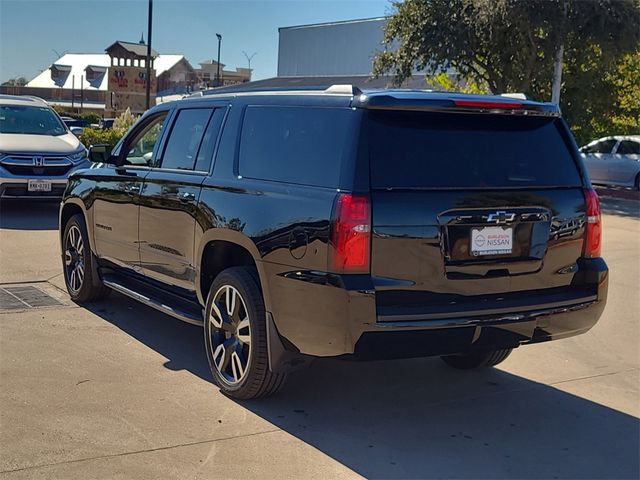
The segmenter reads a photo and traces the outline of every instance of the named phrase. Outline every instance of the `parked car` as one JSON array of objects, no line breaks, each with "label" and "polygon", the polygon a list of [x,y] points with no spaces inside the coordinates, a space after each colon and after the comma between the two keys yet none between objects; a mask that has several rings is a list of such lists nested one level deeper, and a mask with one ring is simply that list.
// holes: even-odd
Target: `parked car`
[{"label": "parked car", "polygon": [[61,117],[61,118],[66,125],[71,129],[75,127],[80,128],[82,129],[90,126],[90,123],[86,120],[79,119],[75,119],[71,117]]},{"label": "parked car", "polygon": [[110,153],[106,146],[92,146],[89,156],[101,166],[72,175],[60,211],[60,235],[65,283],[72,300],[81,303],[99,299],[113,289],[181,320],[203,326],[205,348],[215,383],[229,396],[246,399],[271,394],[281,387],[288,373],[317,357],[386,358],[439,355],[449,365],[463,370],[498,365],[517,346],[570,337],[586,332],[599,320],[607,298],[608,269],[600,254],[600,208],[571,135],[555,105],[499,97],[413,91],[360,91],[352,86],[334,86],[324,90],[215,94],[158,105],[146,113]]},{"label": "parked car", "polygon": [[35,97],[0,95],[0,199],[33,198],[59,200],[62,196],[70,173],[90,166],[86,149],[55,112],[45,101]]},{"label": "parked car", "polygon": [[640,135],[633,135],[629,136],[614,136],[598,139],[580,148],[582,154],[592,182],[596,184],[630,187],[640,190]]},{"label": "parked car", "polygon": [[113,128],[113,124],[115,120],[115,118],[105,118],[101,120],[98,127],[104,129]]}]

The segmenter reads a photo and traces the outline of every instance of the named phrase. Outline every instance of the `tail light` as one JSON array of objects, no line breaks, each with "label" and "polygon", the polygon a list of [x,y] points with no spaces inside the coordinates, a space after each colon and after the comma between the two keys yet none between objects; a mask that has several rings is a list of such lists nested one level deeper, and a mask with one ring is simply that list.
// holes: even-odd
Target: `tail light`
[{"label": "tail light", "polygon": [[491,101],[477,100],[455,99],[453,101],[455,106],[463,107],[484,108],[507,109],[516,109],[521,108],[523,104],[518,102],[508,101]]},{"label": "tail light", "polygon": [[599,257],[601,254],[601,248],[602,232],[600,202],[597,193],[592,189],[585,190],[586,210],[587,217],[586,230],[586,236],[583,251],[583,256],[588,257]]},{"label": "tail light", "polygon": [[370,269],[371,227],[371,206],[369,197],[365,195],[341,193],[336,197],[333,215],[331,238],[329,267],[331,271],[342,273],[368,273]]}]

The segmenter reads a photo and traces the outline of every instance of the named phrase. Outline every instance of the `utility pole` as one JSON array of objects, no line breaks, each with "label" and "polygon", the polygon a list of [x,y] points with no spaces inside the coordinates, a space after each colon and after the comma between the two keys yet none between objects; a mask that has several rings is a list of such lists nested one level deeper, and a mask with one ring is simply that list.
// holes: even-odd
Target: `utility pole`
[{"label": "utility pole", "polygon": [[216,36],[218,40],[218,50],[217,67],[216,82],[216,86],[219,87],[221,82],[219,81],[221,80],[220,75],[220,59],[221,47],[222,35],[216,32]]},{"label": "utility pole", "polygon": [[245,51],[242,51],[248,62],[248,69],[251,70],[251,61],[253,57],[258,53],[256,52],[249,56]]},{"label": "utility pole", "polygon": [[146,109],[148,110],[150,107],[150,98],[151,76],[151,66],[152,24],[152,18],[153,0],[149,0],[148,9],[148,35],[147,44],[146,67]]},{"label": "utility pole", "polygon": [[55,49],[51,49],[51,50],[56,56],[56,60],[60,59],[62,57],[66,54],[69,52],[67,50],[63,51],[62,55],[61,53],[60,53]]},{"label": "utility pole", "polygon": [[562,81],[563,58],[564,50],[564,41],[566,37],[566,25],[568,10],[568,0],[564,0],[563,5],[563,19],[560,43],[555,53],[553,78],[552,89],[552,103],[559,105]]}]

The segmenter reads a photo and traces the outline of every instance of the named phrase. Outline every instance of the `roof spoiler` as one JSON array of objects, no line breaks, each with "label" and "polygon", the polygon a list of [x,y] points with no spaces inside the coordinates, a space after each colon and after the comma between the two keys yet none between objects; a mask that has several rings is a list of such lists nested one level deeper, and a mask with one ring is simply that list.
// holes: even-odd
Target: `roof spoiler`
[{"label": "roof spoiler", "polygon": [[546,116],[554,117],[561,116],[557,105],[546,103],[536,103],[510,98],[498,99],[488,98],[448,97],[422,98],[409,92],[397,92],[391,91],[385,94],[365,95],[359,96],[352,102],[352,106],[369,109],[380,110],[436,111],[443,112],[476,113]]}]

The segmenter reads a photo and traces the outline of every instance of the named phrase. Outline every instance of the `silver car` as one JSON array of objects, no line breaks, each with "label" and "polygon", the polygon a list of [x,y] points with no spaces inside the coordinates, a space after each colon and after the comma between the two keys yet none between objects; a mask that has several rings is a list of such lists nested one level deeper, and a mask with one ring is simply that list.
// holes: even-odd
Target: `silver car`
[{"label": "silver car", "polygon": [[68,176],[76,170],[90,167],[86,149],[55,112],[44,100],[35,97],[0,95],[0,200],[22,198],[60,199],[64,193]]},{"label": "silver car", "polygon": [[640,191],[640,135],[632,135],[630,136],[614,136],[598,139],[580,148],[584,161],[589,173],[592,183],[597,184],[632,187]]}]

